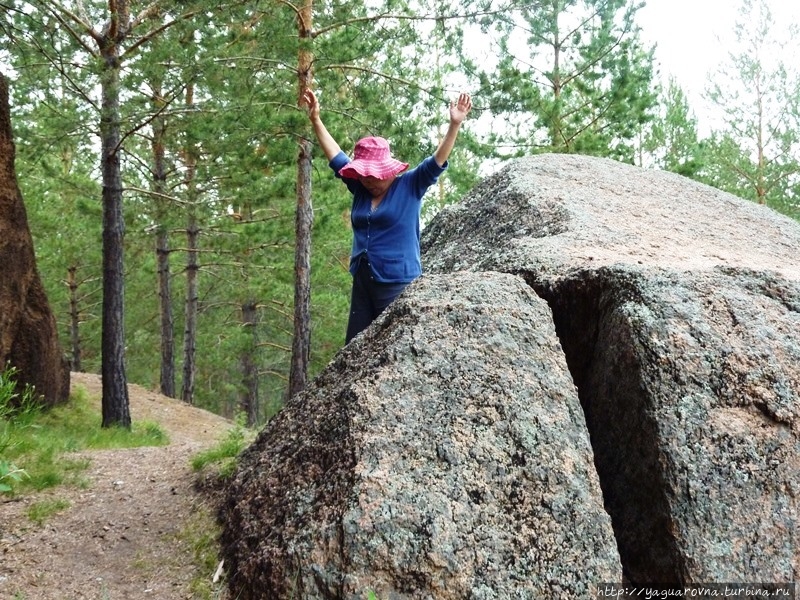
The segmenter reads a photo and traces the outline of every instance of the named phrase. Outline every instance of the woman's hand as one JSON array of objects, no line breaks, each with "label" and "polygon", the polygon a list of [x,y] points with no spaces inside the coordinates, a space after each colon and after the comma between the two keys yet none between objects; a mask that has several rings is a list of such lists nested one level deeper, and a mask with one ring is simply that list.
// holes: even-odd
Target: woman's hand
[{"label": "woman's hand", "polygon": [[450,119],[451,123],[460,124],[465,120],[472,107],[472,103],[470,95],[466,93],[461,93],[457,101],[451,101],[450,106]]},{"label": "woman's hand", "polygon": [[322,121],[320,114],[320,105],[316,94],[309,88],[303,92],[301,99],[308,107],[308,115],[316,136],[325,155],[330,162],[341,150],[339,145],[330,134]]},{"label": "woman's hand", "polygon": [[302,97],[303,102],[307,105],[309,118],[312,122],[319,119],[320,115],[320,106],[317,97],[313,91],[309,88],[304,91]]},{"label": "woman's hand", "polygon": [[461,93],[456,101],[451,101],[449,110],[450,114],[450,122],[446,133],[439,145],[433,156],[439,166],[443,167],[448,159],[454,146],[458,132],[462,123],[466,118],[472,107],[472,103],[470,95],[466,93]]}]

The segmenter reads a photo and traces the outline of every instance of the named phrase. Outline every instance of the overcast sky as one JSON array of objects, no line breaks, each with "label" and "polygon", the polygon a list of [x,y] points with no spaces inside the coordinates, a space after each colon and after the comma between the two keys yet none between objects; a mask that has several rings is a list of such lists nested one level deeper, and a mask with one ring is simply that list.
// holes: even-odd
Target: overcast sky
[{"label": "overcast sky", "polygon": [[[656,57],[665,76],[673,75],[686,94],[702,128],[709,108],[702,99],[709,73],[714,72],[727,57],[740,3],[736,0],[646,0],[646,4],[637,14],[637,21],[641,27],[644,40],[657,45]],[[800,0],[769,0],[770,9],[777,24],[800,23]]]},{"label": "overcast sky", "polygon": [[735,14],[732,0],[646,0],[646,4],[637,15],[644,39],[657,45],[656,56],[666,76],[672,74],[687,91],[702,92],[708,72],[716,68],[726,55],[726,51],[718,40],[719,36],[728,37],[733,29]]}]

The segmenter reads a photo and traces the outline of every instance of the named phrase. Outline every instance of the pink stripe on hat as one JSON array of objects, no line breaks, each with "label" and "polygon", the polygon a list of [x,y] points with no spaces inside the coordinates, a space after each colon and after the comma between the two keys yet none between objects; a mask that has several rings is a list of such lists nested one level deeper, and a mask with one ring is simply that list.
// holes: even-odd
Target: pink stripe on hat
[{"label": "pink stripe on hat", "polygon": [[373,177],[384,180],[393,177],[406,170],[409,165],[391,157],[389,143],[385,138],[371,136],[363,138],[356,143],[354,151],[354,159],[342,168],[338,173],[343,177],[354,179],[361,177]]}]

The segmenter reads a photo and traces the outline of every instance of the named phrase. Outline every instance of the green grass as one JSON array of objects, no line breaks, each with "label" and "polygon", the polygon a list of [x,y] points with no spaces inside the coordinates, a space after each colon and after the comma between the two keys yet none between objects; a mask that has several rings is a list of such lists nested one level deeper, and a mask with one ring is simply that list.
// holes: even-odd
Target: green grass
[{"label": "green grass", "polygon": [[[0,497],[68,485],[85,488],[88,484],[84,474],[91,464],[91,459],[74,454],[83,450],[127,448],[168,444],[168,436],[156,422],[134,422],[131,429],[101,427],[102,415],[91,405],[83,388],[74,389],[69,403],[46,411],[39,407],[31,389],[18,396],[8,381],[14,371],[0,372],[0,487]],[[191,583],[192,598],[214,600],[225,596],[224,579],[216,583],[210,582],[218,564],[218,544],[219,526],[209,508],[200,502],[178,538],[191,550],[199,574]],[[211,470],[221,481],[233,474],[238,456],[251,440],[254,432],[242,426],[241,421],[216,445],[194,456],[190,464],[194,471]],[[33,502],[25,515],[30,521],[40,525],[59,512],[69,508],[69,502],[47,494],[47,498]],[[18,600],[27,600],[18,594]]]},{"label": "green grass", "polygon": [[52,516],[70,507],[70,502],[65,499],[54,498],[35,502],[29,506],[26,512],[28,519],[32,522],[40,526],[46,522]]},{"label": "green grass", "polygon": [[158,424],[150,422],[135,422],[130,430],[119,427],[102,428],[102,416],[88,401],[85,390],[81,388],[74,390],[68,403],[45,411],[37,402],[34,390],[26,389],[18,394],[13,385],[14,369],[0,372],[0,494],[12,495],[28,491],[39,491],[62,485],[87,486],[83,474],[90,464],[89,459],[73,455],[82,450],[124,448],[164,445],[169,442],[168,437]]},{"label": "green grass", "polygon": [[229,430],[224,438],[216,445],[195,455],[191,461],[191,467],[196,472],[212,467],[216,470],[217,476],[224,480],[231,476],[235,470],[239,454],[252,440],[252,432],[243,427],[240,422]]},{"label": "green grass", "polygon": [[215,600],[224,596],[226,585],[223,577],[215,583],[212,578],[216,571],[219,563],[219,547],[218,540],[220,533],[220,526],[207,506],[203,505],[197,505],[185,528],[181,532],[179,536],[180,541],[192,552],[193,562],[197,567],[197,575],[190,581],[190,591],[193,599],[204,600]]},{"label": "green grass", "polygon": [[[198,566],[198,575],[191,581],[190,590],[194,598],[205,600],[216,600],[224,596],[226,587],[223,575],[219,582],[213,582],[211,577],[215,572],[219,564],[219,544],[220,526],[206,505],[197,505],[193,516],[180,536],[182,541],[191,549],[194,564]],[[216,445],[193,456],[189,464],[195,473],[211,473],[211,478],[223,483],[234,474],[239,455],[252,440],[255,432],[243,426],[243,419],[237,419],[237,423]]]}]

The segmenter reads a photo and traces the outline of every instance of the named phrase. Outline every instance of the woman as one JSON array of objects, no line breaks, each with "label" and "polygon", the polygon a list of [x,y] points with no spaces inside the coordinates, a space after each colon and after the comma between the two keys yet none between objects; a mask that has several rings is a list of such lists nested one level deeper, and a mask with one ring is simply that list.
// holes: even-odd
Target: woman
[{"label": "woman", "polygon": [[342,179],[353,196],[351,219],[354,235],[350,266],[353,282],[350,313],[346,337],[346,344],[367,327],[407,286],[422,273],[420,254],[420,214],[422,196],[445,170],[460,127],[471,109],[471,97],[463,92],[450,106],[448,130],[435,152],[416,167],[406,172],[409,165],[392,158],[388,141],[379,137],[364,137],[356,143],[352,161],[343,151],[327,130],[321,119],[319,102],[313,91],[307,89],[303,98],[309,109],[309,117],[320,145],[336,176]]}]

